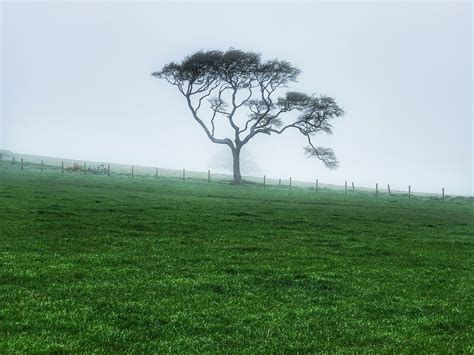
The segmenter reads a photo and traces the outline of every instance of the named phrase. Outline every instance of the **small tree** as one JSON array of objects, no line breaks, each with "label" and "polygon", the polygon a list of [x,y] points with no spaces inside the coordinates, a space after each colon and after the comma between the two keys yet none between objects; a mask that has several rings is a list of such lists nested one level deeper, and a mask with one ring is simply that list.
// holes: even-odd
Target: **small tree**
[{"label": "small tree", "polygon": [[[301,71],[288,62],[276,59],[262,62],[260,54],[231,49],[225,52],[216,50],[210,51],[199,51],[185,58],[180,63],[172,62],[164,66],[160,71],[151,73],[154,77],[165,80],[172,85],[177,87],[184,97],[193,116],[213,143],[226,145],[231,149],[233,160],[233,176],[235,182],[241,183],[240,162],[240,154],[242,147],[259,134],[281,134],[291,128],[296,130],[306,137],[308,145],[303,148],[307,156],[319,158],[328,168],[335,168],[339,165],[332,149],[314,146],[311,138],[318,133],[332,134],[331,119],[341,116],[345,113],[331,97],[306,94],[290,91],[274,100],[274,96],[291,82],[295,82]],[[223,119],[231,129],[230,137],[216,137],[216,125]],[[208,106],[203,105],[207,100]]]}]

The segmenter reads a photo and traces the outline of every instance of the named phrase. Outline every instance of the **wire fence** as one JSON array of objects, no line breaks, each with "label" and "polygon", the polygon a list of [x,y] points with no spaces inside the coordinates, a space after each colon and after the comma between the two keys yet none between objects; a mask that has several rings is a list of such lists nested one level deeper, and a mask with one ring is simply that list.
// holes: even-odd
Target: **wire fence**
[{"label": "wire fence", "polygon": [[[207,180],[207,182],[233,182],[233,176],[221,173],[193,171],[182,169],[169,169],[158,167],[149,167],[145,166],[94,162],[69,159],[48,158],[29,155],[21,155],[8,152],[9,153],[0,153],[0,162],[4,164],[10,164],[22,170],[32,170],[43,172],[73,173],[87,175],[117,176],[132,178],[168,178],[186,180],[192,179],[201,180]],[[359,192],[374,194],[375,196],[384,195],[390,195],[405,196],[409,198],[417,196],[434,198],[444,201],[452,196],[445,195],[445,187],[441,188],[439,193],[414,192],[410,184],[405,190],[391,188],[390,184],[382,185],[375,182],[374,187],[357,186],[353,181],[347,181],[342,185],[323,183],[316,179],[312,182],[295,180],[291,177],[285,178],[275,178],[264,175],[260,177],[252,176],[241,176],[245,182],[259,184],[262,188],[279,186],[291,190],[295,188],[304,188],[314,190],[334,190],[347,194]]]}]

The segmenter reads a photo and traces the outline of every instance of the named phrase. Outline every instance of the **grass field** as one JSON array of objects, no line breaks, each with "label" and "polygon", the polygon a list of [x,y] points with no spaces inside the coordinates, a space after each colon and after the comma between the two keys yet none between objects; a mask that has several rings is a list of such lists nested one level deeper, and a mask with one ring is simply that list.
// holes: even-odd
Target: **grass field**
[{"label": "grass field", "polygon": [[451,198],[446,201],[355,193],[345,194],[327,190],[268,188],[253,184],[234,186],[228,183],[191,180],[114,177],[23,170],[8,163],[0,163],[0,352],[74,351],[101,352],[317,352],[455,352],[472,353],[474,349],[474,268],[473,199]]}]

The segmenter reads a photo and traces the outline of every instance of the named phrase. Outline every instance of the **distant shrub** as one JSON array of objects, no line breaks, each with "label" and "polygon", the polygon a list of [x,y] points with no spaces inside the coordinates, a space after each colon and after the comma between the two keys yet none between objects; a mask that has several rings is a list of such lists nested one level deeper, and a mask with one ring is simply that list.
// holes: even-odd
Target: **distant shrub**
[{"label": "distant shrub", "polygon": [[108,171],[107,167],[103,164],[97,165],[99,166],[94,167],[88,166],[90,167],[85,167],[85,165],[74,163],[72,167],[69,167],[65,168],[66,171],[73,172],[91,173],[97,175],[103,174],[107,174],[109,172]]},{"label": "distant shrub", "polygon": [[87,170],[87,172],[89,172],[93,174],[100,175],[104,175],[108,173],[108,168],[103,164],[101,164],[96,167],[89,167]]},{"label": "distant shrub", "polygon": [[65,169],[66,171],[77,172],[84,172],[84,168],[83,166],[76,163],[74,163],[72,167],[68,167]]}]

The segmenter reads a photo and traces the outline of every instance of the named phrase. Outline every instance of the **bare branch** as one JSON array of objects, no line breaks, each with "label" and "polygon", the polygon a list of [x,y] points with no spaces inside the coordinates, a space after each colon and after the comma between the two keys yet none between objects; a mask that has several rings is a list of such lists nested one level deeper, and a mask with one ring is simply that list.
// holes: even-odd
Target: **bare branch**
[{"label": "bare branch", "polygon": [[235,149],[235,147],[231,140],[227,138],[222,139],[216,138],[211,133],[208,128],[205,124],[198,116],[194,108],[193,108],[190,96],[186,96],[187,100],[188,106],[192,113],[194,118],[201,126],[207,135],[210,140],[214,143],[219,144],[223,144],[227,145],[233,149]]},{"label": "bare branch", "polygon": [[198,105],[195,110],[198,111],[201,106],[203,100],[211,95],[214,90],[220,85],[220,82],[216,82],[216,84],[212,87],[211,88],[208,92],[208,93],[204,95],[199,99],[198,104]]}]

